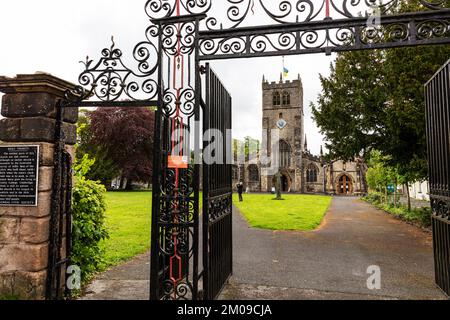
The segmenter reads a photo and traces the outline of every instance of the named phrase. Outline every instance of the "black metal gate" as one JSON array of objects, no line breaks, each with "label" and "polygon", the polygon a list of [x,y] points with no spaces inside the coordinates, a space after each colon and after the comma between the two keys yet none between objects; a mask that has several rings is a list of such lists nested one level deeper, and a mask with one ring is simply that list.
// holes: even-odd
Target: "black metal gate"
[{"label": "black metal gate", "polygon": [[429,164],[429,178],[432,215],[433,243],[435,262],[435,279],[438,286],[448,295],[450,295],[450,61],[441,69],[434,76],[426,85],[427,133],[428,152]]},{"label": "black metal gate", "polygon": [[[122,51],[115,47],[105,48],[97,64],[88,58],[79,79],[81,86],[67,93],[65,105],[74,107],[157,106],[154,142],[151,272],[150,299],[199,299],[198,282],[203,277],[204,299],[215,298],[232,271],[231,224],[231,167],[227,162],[211,164],[203,162],[203,271],[199,273],[200,232],[199,197],[201,161],[190,159],[193,150],[195,158],[200,152],[198,145],[192,150],[189,142],[193,138],[183,130],[194,129],[196,138],[194,144],[198,144],[199,126],[203,104],[203,130],[218,129],[224,134],[231,126],[231,98],[214,73],[206,65],[206,101],[202,104],[201,89],[200,62],[205,60],[276,56],[313,53],[322,53],[450,43],[450,11],[446,0],[416,0],[421,11],[394,15],[391,10],[402,4],[401,0],[361,1],[319,0],[315,1],[284,0],[281,6],[272,1],[258,0],[170,0],[146,0],[145,11],[152,22],[145,32],[145,39],[134,47],[133,56],[138,68],[131,69],[122,62]],[[448,65],[427,86],[429,115],[428,124],[432,197],[437,282],[448,292],[449,274],[449,162],[448,111]],[[57,232],[64,195],[54,190],[52,217],[53,233],[50,249],[49,293],[58,276],[53,276],[54,266],[60,266],[58,252],[63,245]],[[246,24],[258,8],[266,22],[260,25]],[[62,155],[56,155],[55,166],[64,177]],[[225,161],[231,145],[226,139],[220,148]],[[215,143],[210,135],[206,140]],[[173,149],[181,143],[182,147]]]},{"label": "black metal gate", "polygon": [[59,101],[56,107],[57,112],[56,116],[55,135],[54,168],[51,207],[52,213],[50,223],[50,241],[48,263],[48,269],[46,289],[46,299],[51,300],[62,299],[70,296],[70,291],[67,287],[65,282],[67,269],[70,265],[70,258],[72,246],[71,238],[72,236],[72,216],[71,212],[72,194],[72,159],[70,154],[65,150],[64,143],[65,139],[62,127],[64,109]]},{"label": "black metal gate", "polygon": [[[203,129],[204,133],[203,164],[203,280],[203,297],[208,300],[215,299],[232,273],[232,170],[230,161],[231,149],[231,127],[232,101],[230,95],[207,63],[206,65],[206,102],[203,106]],[[213,150],[212,154],[205,154],[205,150]]]}]

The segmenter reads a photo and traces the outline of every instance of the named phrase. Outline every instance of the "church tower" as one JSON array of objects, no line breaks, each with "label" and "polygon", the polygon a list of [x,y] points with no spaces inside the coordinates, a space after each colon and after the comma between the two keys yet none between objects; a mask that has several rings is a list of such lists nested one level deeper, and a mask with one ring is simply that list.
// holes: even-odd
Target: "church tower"
[{"label": "church tower", "polygon": [[[298,79],[291,81],[288,80],[284,81],[281,75],[279,82],[269,82],[263,77],[262,87],[263,97],[262,101],[263,116],[262,123],[263,137],[262,152],[270,158],[272,154],[272,146],[275,142],[271,142],[271,131],[276,129],[279,130],[279,156],[280,168],[282,175],[282,188],[284,192],[301,192],[301,179],[302,175],[301,170],[303,149],[304,125],[303,98],[303,85],[299,74]],[[261,176],[261,191],[271,191],[274,186],[274,177],[269,173],[265,173],[262,169]]]}]

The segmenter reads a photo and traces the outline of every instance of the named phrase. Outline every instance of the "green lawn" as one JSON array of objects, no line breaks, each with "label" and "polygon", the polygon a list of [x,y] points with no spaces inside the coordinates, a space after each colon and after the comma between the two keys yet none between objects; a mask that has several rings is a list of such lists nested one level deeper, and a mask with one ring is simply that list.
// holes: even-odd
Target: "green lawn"
[{"label": "green lawn", "polygon": [[299,230],[306,231],[316,229],[320,224],[331,202],[332,198],[328,196],[306,195],[282,195],[283,200],[272,200],[276,197],[271,194],[243,194],[244,201],[239,203],[237,194],[233,194],[233,203],[242,213],[252,227],[273,230]]},{"label": "green lawn", "polygon": [[105,257],[106,267],[117,264],[123,261],[145,252],[150,249],[150,235],[152,192],[141,192],[133,191],[131,192],[106,192],[106,199],[107,205],[106,218],[107,224],[110,235],[110,238],[102,242],[102,246],[105,250]]},{"label": "green lawn", "polygon": [[[110,235],[109,239],[103,241],[101,245],[105,251],[105,267],[116,265],[150,249],[150,234],[152,193],[143,191],[133,191],[129,192],[107,192],[106,197],[107,206],[106,219]],[[244,202],[239,203],[236,195],[232,196],[234,203],[244,215],[252,227],[277,230],[313,230],[319,225],[331,201],[331,197],[323,196],[299,195],[282,195],[285,200],[279,201],[272,200],[275,196],[268,194],[244,194]]]}]

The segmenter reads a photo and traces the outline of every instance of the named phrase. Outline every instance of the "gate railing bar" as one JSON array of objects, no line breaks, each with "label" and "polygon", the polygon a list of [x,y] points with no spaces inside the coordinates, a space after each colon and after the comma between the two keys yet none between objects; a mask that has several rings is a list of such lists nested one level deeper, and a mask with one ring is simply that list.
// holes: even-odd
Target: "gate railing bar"
[{"label": "gate railing bar", "polygon": [[[150,286],[150,300],[160,300],[159,280],[160,278],[159,273],[160,269],[159,254],[159,244],[160,230],[158,222],[159,222],[160,194],[161,174],[162,166],[161,162],[162,158],[161,145],[161,138],[162,132],[161,132],[163,116],[162,109],[164,96],[163,75],[163,60],[160,56],[158,59],[158,85],[159,91],[158,95],[157,108],[155,116],[154,139],[154,148],[155,152],[153,161],[152,184],[152,207],[151,230],[151,251]],[[161,29],[160,27],[158,30],[158,51],[160,55],[163,51]]]},{"label": "gate railing bar", "polygon": [[86,101],[72,102],[65,104],[60,107],[65,108],[72,108],[93,107],[101,108],[116,107],[142,108],[147,107],[157,107],[160,105],[158,101],[150,100],[135,100],[131,101]]},{"label": "gate railing bar", "polygon": [[425,88],[438,76],[442,71],[450,65],[450,58],[444,65],[440,67],[430,79],[431,80],[428,80],[424,86],[425,86]]},{"label": "gate railing bar", "polygon": [[[203,299],[206,300],[209,296],[209,257],[208,253],[209,249],[209,228],[207,227],[209,223],[209,171],[203,160],[202,181],[203,192],[202,213],[202,248],[203,270]],[[205,99],[206,103],[202,101],[203,109],[203,131],[210,127],[210,106],[208,105],[210,100],[210,83],[211,79],[210,74],[210,66],[207,62],[205,66],[206,78]],[[208,137],[204,137],[203,142],[203,151],[207,148],[211,137],[210,137],[208,133]]]},{"label": "gate railing bar", "polygon": [[427,126],[426,130],[427,136],[428,158],[429,171],[430,197],[432,212],[431,218],[433,235],[433,245],[435,276],[435,281],[439,288],[448,296],[450,293],[450,144],[450,59],[425,85],[426,121]]},{"label": "gate railing bar", "polygon": [[[65,155],[67,159],[65,162],[68,168],[67,173],[66,171],[67,177],[66,204],[65,212],[66,224],[65,228],[66,242],[66,258],[65,260],[66,264],[66,268],[71,265],[72,241],[72,194],[73,180],[72,161],[71,157],[69,153],[65,152]],[[65,293],[66,297],[71,298],[71,291],[67,285],[65,287]]]},{"label": "gate railing bar", "polygon": [[[46,293],[46,299],[49,300],[60,299],[60,267],[61,263],[60,259],[61,249],[61,219],[63,208],[62,209],[61,197],[63,181],[63,175],[64,159],[64,135],[62,127],[63,121],[63,113],[62,102],[59,100],[56,104],[56,114],[54,142],[54,161],[52,187],[51,204],[51,209],[49,243],[48,265],[47,270]],[[57,277],[55,280],[55,274]]]},{"label": "gate railing bar", "polygon": [[[199,279],[199,237],[200,227],[199,229],[200,219],[199,203],[200,199],[200,173],[201,167],[195,160],[194,169],[194,225],[193,246],[195,251],[193,257],[193,300],[197,300],[200,298],[198,285]],[[195,25],[195,42],[194,46],[195,70],[195,95],[194,118],[195,123],[194,136],[200,136],[200,129],[199,125],[202,99],[201,94],[202,90],[201,83],[201,69],[199,58],[199,19]],[[194,145],[194,161],[197,154],[200,154],[200,142],[195,138]],[[192,59],[188,59],[189,64]],[[206,17],[201,17],[202,19]]]}]

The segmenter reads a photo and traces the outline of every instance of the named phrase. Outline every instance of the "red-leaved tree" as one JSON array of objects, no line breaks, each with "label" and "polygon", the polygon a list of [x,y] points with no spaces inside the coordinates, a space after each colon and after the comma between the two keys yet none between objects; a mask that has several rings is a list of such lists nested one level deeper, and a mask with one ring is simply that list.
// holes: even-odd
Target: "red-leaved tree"
[{"label": "red-leaved tree", "polygon": [[150,181],[152,176],[153,132],[154,128],[155,112],[149,108],[133,108],[111,107],[109,108],[100,108],[89,113],[92,137],[92,142],[103,147],[106,151],[109,158],[113,160],[115,164],[121,171],[122,178],[126,178],[128,182],[137,181],[146,183]]}]

